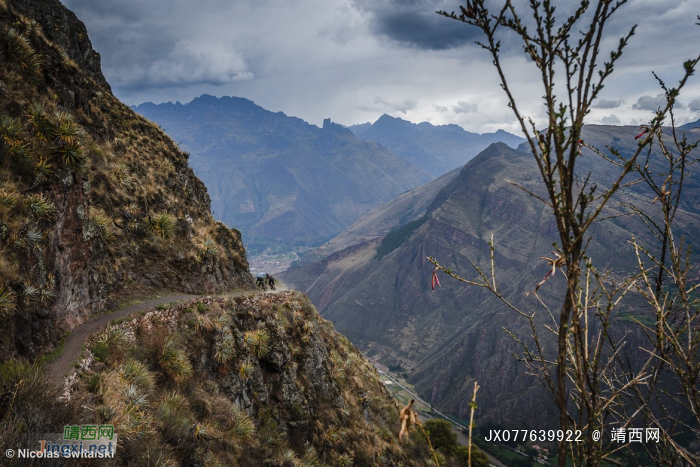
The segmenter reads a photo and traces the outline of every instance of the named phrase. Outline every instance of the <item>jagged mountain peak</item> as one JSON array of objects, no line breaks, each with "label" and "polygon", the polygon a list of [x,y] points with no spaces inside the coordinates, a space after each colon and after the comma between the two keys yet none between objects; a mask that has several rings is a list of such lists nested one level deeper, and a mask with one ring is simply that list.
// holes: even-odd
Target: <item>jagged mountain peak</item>
[{"label": "jagged mountain peak", "polygon": [[474,156],[493,142],[502,141],[514,147],[521,143],[523,139],[504,131],[483,134],[473,133],[456,124],[436,125],[429,122],[415,123],[385,114],[372,124],[355,125],[350,128],[358,137],[367,141],[377,142],[403,158],[430,172],[435,176],[439,176],[451,170],[462,166]]}]

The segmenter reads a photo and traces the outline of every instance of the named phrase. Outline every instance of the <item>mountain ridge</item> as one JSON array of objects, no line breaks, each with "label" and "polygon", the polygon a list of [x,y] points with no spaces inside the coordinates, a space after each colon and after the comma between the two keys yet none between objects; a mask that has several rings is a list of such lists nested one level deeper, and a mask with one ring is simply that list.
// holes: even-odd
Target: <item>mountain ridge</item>
[{"label": "mountain ridge", "polygon": [[462,166],[493,142],[504,142],[513,148],[525,140],[501,129],[496,132],[480,134],[471,132],[456,124],[434,125],[428,122],[415,123],[383,113],[373,124],[367,123],[348,127],[361,139],[379,143],[398,155],[437,176]]},{"label": "mountain ridge", "polygon": [[[527,331],[498,300],[484,291],[445,278],[434,292],[429,289],[432,266],[425,258],[432,255],[445,267],[471,278],[470,260],[487,271],[490,267],[489,243],[493,234],[497,275],[502,293],[515,304],[529,309],[533,305],[526,296],[546,274],[545,262],[559,231],[543,205],[513,184],[545,197],[537,167],[531,155],[496,142],[465,165],[456,177],[444,185],[425,209],[423,223],[393,240],[394,248],[378,259],[379,247],[386,237],[378,235],[346,248],[336,244],[333,253],[316,261],[301,262],[280,276],[285,282],[307,292],[321,313],[366,353],[402,373],[424,399],[464,420],[468,415],[473,380],[477,380],[483,389],[479,391],[481,422],[513,427],[528,425],[536,413],[542,420],[553,413],[539,394],[536,381],[526,375],[510,353],[517,351],[517,344],[501,330],[505,327],[526,340]],[[641,221],[625,213],[625,202],[651,211],[653,195],[638,184],[623,188],[604,214],[611,219],[593,226],[588,253],[601,270],[612,268],[618,276],[635,268],[636,261],[628,241],[632,231],[641,244],[655,245]],[[596,147],[615,146],[624,156],[635,150],[635,127],[585,126],[582,139]],[[700,212],[696,197],[700,186],[696,175],[686,178],[686,194],[679,211],[678,234],[691,238],[700,232]],[[578,162],[582,173],[592,173],[593,181],[608,187],[615,177],[595,154],[586,150]],[[563,285],[557,275],[539,291],[545,302],[560,295]],[[628,313],[638,312],[633,298],[615,321],[622,327]],[[408,211],[404,205],[400,212],[384,213],[381,218],[399,218]],[[650,160],[650,170],[663,172],[659,158]]]},{"label": "mountain ridge", "polygon": [[214,212],[226,223],[240,228],[247,246],[254,251],[278,247],[315,246],[333,237],[369,210],[403,192],[431,180],[430,175],[396,156],[377,144],[358,140],[351,131],[326,119],[320,128],[280,112],[273,113],[244,98],[218,98],[204,95],[187,104],[150,104],[134,107],[147,117],[157,122],[190,152],[193,167],[211,189]]}]

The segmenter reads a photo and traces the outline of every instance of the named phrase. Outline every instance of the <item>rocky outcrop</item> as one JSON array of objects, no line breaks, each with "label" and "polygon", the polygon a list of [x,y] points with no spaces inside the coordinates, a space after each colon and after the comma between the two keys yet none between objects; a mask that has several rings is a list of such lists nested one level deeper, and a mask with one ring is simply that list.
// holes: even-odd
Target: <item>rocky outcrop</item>
[{"label": "rocky outcrop", "polygon": [[0,3],[0,115],[3,119],[0,143],[0,190],[5,200],[0,212],[0,244],[3,260],[0,270],[0,285],[12,300],[1,312],[6,330],[0,337],[3,359],[18,355],[32,358],[56,343],[62,333],[125,297],[142,295],[161,288],[194,293],[211,293],[253,286],[239,231],[213,221],[207,189],[188,165],[188,157],[159,128],[134,113],[114,97],[101,72],[99,54],[93,50],[84,25],[57,0],[10,0]]},{"label": "rocky outcrop", "polygon": [[[72,385],[66,395],[80,401],[90,414],[106,414],[120,436],[117,464],[143,465],[147,463],[145,443],[157,447],[162,460],[182,465],[207,465],[217,462],[227,465],[252,466],[286,466],[305,458],[306,465],[405,466],[428,465],[430,454],[425,443],[416,438],[405,448],[395,443],[399,428],[398,408],[373,366],[345,339],[334,331],[330,323],[319,316],[305,297],[296,291],[281,294],[240,296],[231,298],[206,298],[151,312],[110,327],[92,338],[87,346],[92,351],[68,381]],[[123,412],[130,409],[122,402],[126,399],[141,401],[141,420],[125,417]],[[128,435],[137,421],[141,433],[150,433],[148,441]],[[119,392],[124,379],[132,384],[128,394]],[[178,360],[186,372],[167,365],[169,360]],[[180,401],[181,406],[172,408],[169,401]]]}]

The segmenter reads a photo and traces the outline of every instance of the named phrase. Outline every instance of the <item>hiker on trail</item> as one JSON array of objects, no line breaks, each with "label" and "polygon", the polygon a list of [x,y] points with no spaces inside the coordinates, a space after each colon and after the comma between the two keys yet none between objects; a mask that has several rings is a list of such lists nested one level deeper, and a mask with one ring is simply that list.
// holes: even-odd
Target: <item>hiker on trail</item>
[{"label": "hiker on trail", "polygon": [[275,291],[275,280],[273,276],[269,274],[267,274],[267,280],[271,290]]}]

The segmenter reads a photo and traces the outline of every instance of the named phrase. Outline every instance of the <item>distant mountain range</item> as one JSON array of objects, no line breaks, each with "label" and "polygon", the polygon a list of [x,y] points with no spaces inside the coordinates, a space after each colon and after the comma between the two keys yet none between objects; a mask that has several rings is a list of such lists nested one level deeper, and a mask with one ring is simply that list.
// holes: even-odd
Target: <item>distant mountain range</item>
[{"label": "distant mountain range", "polygon": [[698,121],[688,123],[679,127],[680,129],[685,130],[689,130],[694,129],[700,127],[700,120],[696,120]]},{"label": "distant mountain range", "polygon": [[[364,216],[345,232],[313,252],[281,276],[287,285],[306,291],[322,314],[366,353],[405,374],[421,395],[441,409],[467,418],[472,385],[475,378],[483,388],[479,393],[479,409],[481,422],[515,426],[529,426],[534,417],[542,424],[553,405],[543,398],[537,383],[512,356],[518,345],[502,331],[504,327],[528,339],[526,324],[486,291],[445,278],[436,292],[430,290],[431,265],[425,256],[435,256],[445,266],[470,277],[469,260],[487,268],[489,261],[488,241],[494,234],[497,272],[502,292],[514,303],[533,308],[537,305],[527,295],[544,276],[548,267],[540,257],[547,256],[558,237],[556,226],[544,205],[512,184],[518,184],[533,192],[544,194],[538,170],[524,144],[519,151],[501,143],[493,144],[458,171],[408,193]],[[652,197],[640,184],[622,189],[605,215],[614,217],[594,225],[588,252],[600,269],[624,274],[634,268],[635,260],[629,242],[632,235],[645,245],[656,244],[639,218],[624,215],[623,202],[653,210]],[[624,155],[635,151],[637,127],[586,126],[582,139],[597,147],[614,146]],[[688,178],[676,234],[695,239],[700,233],[700,184],[695,175]],[[614,175],[607,162],[586,149],[578,163],[581,174],[589,174],[599,185],[610,186]],[[560,296],[564,283],[558,275],[540,290],[545,300]],[[621,327],[637,311],[628,306],[618,317]],[[657,157],[650,162],[651,171],[664,171]],[[401,203],[409,195],[414,203]]]},{"label": "distant mountain range", "polygon": [[361,139],[378,143],[401,157],[428,171],[437,177],[455,168],[459,168],[491,144],[497,142],[502,142],[514,148],[523,142],[523,138],[501,130],[494,133],[479,134],[470,132],[455,124],[435,126],[427,122],[415,124],[411,122],[384,114],[373,124],[367,123],[348,127]]},{"label": "distant mountain range", "polygon": [[208,187],[216,217],[228,225],[235,226],[241,230],[246,248],[253,254],[268,249],[318,245],[338,234],[365,213],[403,192],[428,182],[433,178],[428,172],[397,156],[378,144],[360,140],[349,130],[328,120],[320,128],[280,112],[273,113],[246,99],[233,97],[218,98],[204,95],[187,104],[159,104],[146,103],[133,108],[139,113],[157,123],[186,150],[191,154],[190,162],[195,171]]}]

